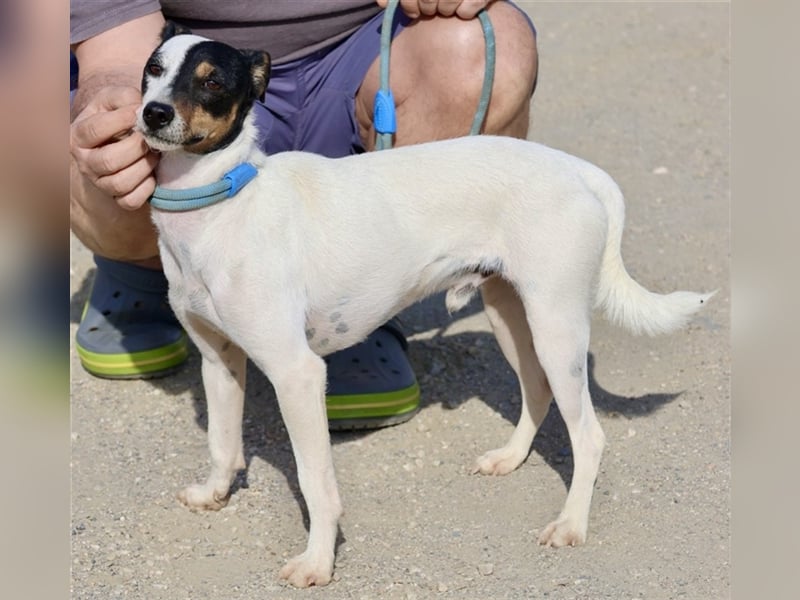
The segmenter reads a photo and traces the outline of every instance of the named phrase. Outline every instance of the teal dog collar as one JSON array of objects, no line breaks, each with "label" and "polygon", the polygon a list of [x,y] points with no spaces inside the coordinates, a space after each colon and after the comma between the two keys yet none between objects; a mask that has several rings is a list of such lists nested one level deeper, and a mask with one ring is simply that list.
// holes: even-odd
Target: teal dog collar
[{"label": "teal dog collar", "polygon": [[218,182],[194,188],[174,190],[157,186],[150,200],[151,206],[163,211],[170,211],[174,212],[194,210],[206,207],[231,197],[236,194],[257,175],[258,171],[255,166],[249,163],[242,163],[225,174]]}]

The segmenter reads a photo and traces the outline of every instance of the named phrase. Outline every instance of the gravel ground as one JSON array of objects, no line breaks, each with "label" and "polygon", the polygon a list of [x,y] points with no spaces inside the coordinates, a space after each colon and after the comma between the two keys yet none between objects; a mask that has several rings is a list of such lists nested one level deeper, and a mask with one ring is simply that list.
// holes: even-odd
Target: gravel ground
[{"label": "gravel ground", "polygon": [[[595,492],[586,545],[558,550],[537,546],[537,534],[562,506],[573,467],[565,426],[554,407],[535,441],[529,459],[515,472],[499,479],[468,474],[473,458],[505,442],[519,413],[520,395],[477,303],[449,318],[439,297],[424,302],[402,315],[411,335],[410,354],[423,390],[422,411],[407,424],[372,432],[333,434],[333,450],[344,507],[334,583],[325,588],[297,591],[276,582],[279,566],[305,546],[307,522],[288,441],[269,381],[250,368],[245,419],[245,447],[249,465],[227,508],[215,514],[192,514],[177,503],[175,492],[207,471],[205,406],[196,351],[179,374],[155,381],[108,382],[86,375],[72,352],[72,594],[74,599],[335,598],[667,598],[712,599],[730,597],[729,116],[729,6],[725,3],[522,3],[538,27],[541,61],[539,85],[533,102],[531,138],[587,158],[613,175],[627,195],[628,218],[623,250],[630,273],[651,289],[720,290],[706,310],[683,331],[663,338],[635,338],[597,318],[591,347],[590,380],[594,399],[608,442]],[[71,330],[73,335],[92,277],[91,255],[73,238],[71,261]]]}]

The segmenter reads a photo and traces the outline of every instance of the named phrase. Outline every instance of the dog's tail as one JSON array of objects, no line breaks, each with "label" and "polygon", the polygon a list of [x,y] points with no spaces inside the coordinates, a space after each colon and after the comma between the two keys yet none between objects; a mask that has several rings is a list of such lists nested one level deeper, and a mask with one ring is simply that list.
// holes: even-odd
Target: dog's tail
[{"label": "dog's tail", "polygon": [[621,257],[621,245],[625,211],[623,195],[616,183],[606,173],[599,177],[593,173],[591,186],[605,207],[608,221],[608,232],[599,277],[598,289],[595,306],[602,309],[608,319],[636,334],[656,335],[677,330],[686,324],[692,315],[706,303],[715,292],[704,294],[685,291],[679,291],[667,294],[660,294],[649,291],[638,283],[628,274]]}]

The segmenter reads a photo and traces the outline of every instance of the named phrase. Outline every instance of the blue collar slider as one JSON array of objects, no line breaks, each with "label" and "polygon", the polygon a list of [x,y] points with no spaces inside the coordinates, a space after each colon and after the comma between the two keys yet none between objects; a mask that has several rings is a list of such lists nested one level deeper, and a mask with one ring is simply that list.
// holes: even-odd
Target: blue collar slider
[{"label": "blue collar slider", "polygon": [[242,163],[223,175],[221,179],[214,183],[194,188],[176,190],[168,189],[157,186],[150,200],[151,205],[159,210],[175,212],[193,210],[206,207],[235,195],[259,173],[255,166],[250,163]]}]

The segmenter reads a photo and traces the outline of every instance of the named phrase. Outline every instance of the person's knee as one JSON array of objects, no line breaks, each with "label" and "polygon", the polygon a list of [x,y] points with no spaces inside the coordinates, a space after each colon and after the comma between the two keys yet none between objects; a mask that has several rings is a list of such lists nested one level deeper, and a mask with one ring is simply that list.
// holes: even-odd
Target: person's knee
[{"label": "person's knee", "polygon": [[[467,131],[477,106],[485,75],[485,40],[483,30],[478,20],[465,21],[455,17],[419,20],[407,28],[397,39],[392,50],[397,52],[397,69],[393,63],[392,79],[398,105],[423,93],[426,97],[425,105],[466,123]],[[483,132],[515,135],[527,129],[528,108],[537,76],[538,58],[535,36],[525,16],[515,7],[499,0],[489,7],[489,14],[495,37],[496,59],[491,99]]]},{"label": "person's knee", "polygon": [[[484,129],[485,133],[498,133],[523,136],[527,129],[530,100],[535,87],[538,71],[538,54],[535,35],[525,15],[517,8],[505,2],[499,1],[490,6],[489,13],[494,31],[496,44],[496,61],[491,100]],[[481,69],[485,62],[481,61]]]}]

